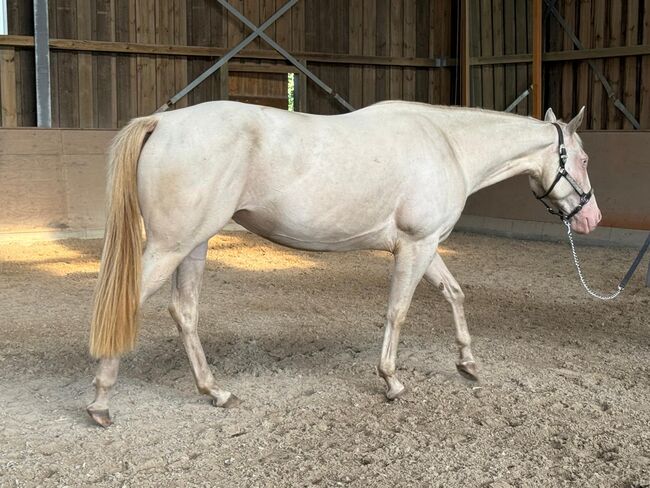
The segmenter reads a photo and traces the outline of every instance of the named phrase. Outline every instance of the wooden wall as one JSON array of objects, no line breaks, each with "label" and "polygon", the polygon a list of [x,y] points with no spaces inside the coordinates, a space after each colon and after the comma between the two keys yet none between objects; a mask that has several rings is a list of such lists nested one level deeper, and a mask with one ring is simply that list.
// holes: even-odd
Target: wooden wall
[{"label": "wooden wall", "polygon": [[[602,72],[612,86],[616,98],[620,99],[645,129],[650,129],[650,49],[644,50],[645,55],[605,55],[607,48],[650,46],[650,0],[557,0],[558,11],[587,50],[586,54]],[[523,56],[517,61],[513,55],[530,54],[532,47],[531,0],[469,0],[471,31],[470,41],[472,98],[472,105],[503,110],[531,84],[530,57]],[[551,60],[545,60],[543,71],[543,108],[552,107],[558,115],[566,119],[575,114],[583,104],[587,107],[586,129],[632,129],[631,125],[608,97],[605,89],[589,67],[587,59],[565,59],[575,55],[577,50],[557,20],[544,9],[544,51],[548,59],[551,53],[560,53]],[[516,108],[515,113],[527,114],[531,112],[530,97]],[[503,56],[512,58],[505,63]]]},{"label": "wooden wall", "polygon": [[[306,0],[306,32],[305,39],[307,51],[315,51],[401,58],[451,58],[455,56],[456,44],[455,1],[442,0]],[[455,67],[436,69],[395,66],[351,66],[328,64],[314,65],[314,72],[332,84],[333,88],[356,107],[363,107],[381,100],[394,99],[412,100],[437,104],[451,104],[455,102]],[[309,111],[328,114],[341,113],[341,107],[314,85],[309,85]]]},{"label": "wooden wall", "polygon": [[[72,48],[58,47],[51,50],[52,115],[54,127],[110,128],[121,126],[134,116],[149,114],[216,61],[225,48],[233,47],[250,32],[241,22],[228,13],[214,0],[49,0],[50,39],[105,41],[101,51],[76,46]],[[308,54],[308,67],[357,108],[385,99],[396,98],[448,104],[454,101],[454,67],[433,68],[434,58],[452,58],[455,52],[454,0],[301,0],[294,7],[267,30],[267,34],[290,52]],[[261,52],[266,60],[242,58],[230,63],[227,81],[215,74],[179,103],[178,107],[227,97],[254,103],[287,107],[287,63],[268,55],[274,51],[263,41],[257,38],[246,52]],[[0,44],[0,99],[3,126],[35,126],[34,73],[33,47]],[[133,45],[200,46],[223,49],[220,53],[206,50],[206,56],[111,52],[110,45],[129,42]],[[32,1],[8,0],[10,36],[29,36],[33,34]],[[258,25],[270,16],[287,0],[229,0],[232,5]],[[301,106],[312,113],[338,113],[345,110],[309,81],[306,97]],[[337,58],[334,54],[364,56],[363,62],[352,64]],[[394,68],[388,65],[388,59],[400,60]],[[377,66],[371,62],[374,56],[383,58]]]}]

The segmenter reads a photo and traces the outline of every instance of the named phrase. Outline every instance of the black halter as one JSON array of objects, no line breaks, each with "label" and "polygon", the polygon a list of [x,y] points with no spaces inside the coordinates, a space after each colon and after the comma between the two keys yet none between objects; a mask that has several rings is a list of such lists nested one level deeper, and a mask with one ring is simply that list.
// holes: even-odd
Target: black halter
[{"label": "black halter", "polygon": [[[559,216],[564,221],[568,221],[580,211],[589,201],[593,194],[593,188],[587,192],[583,192],[579,185],[575,180],[567,171],[565,167],[568,157],[564,143],[564,139],[561,127],[557,123],[553,123],[558,132],[559,146],[559,168],[556,177],[550,187],[543,195],[539,196],[533,191],[534,196],[545,206],[549,213]],[[553,190],[562,177],[571,185],[580,198],[579,204],[567,215],[560,207],[555,208],[551,207],[545,200]]]}]

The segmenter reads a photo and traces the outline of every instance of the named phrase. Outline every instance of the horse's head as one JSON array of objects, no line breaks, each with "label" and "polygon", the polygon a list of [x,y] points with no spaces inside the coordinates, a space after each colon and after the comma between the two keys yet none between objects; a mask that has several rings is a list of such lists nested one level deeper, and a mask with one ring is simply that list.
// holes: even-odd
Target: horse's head
[{"label": "horse's head", "polygon": [[[541,173],[530,178],[531,188],[535,194],[547,207],[551,213],[559,216],[564,220],[569,221],[572,229],[579,233],[587,234],[595,229],[600,221],[602,216],[592,191],[587,171],[588,157],[582,147],[582,143],[576,132],[583,119],[585,107],[568,123],[558,122],[551,108],[546,113],[544,120],[555,124],[558,132],[557,137],[557,142],[554,146],[553,156],[543,163]],[[555,208],[549,205],[545,200],[549,200]]]}]

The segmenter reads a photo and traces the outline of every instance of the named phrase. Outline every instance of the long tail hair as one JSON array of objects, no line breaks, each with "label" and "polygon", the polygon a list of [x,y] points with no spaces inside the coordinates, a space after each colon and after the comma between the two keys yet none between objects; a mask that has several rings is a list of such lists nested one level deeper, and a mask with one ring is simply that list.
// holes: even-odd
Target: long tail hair
[{"label": "long tail hair", "polygon": [[97,358],[113,357],[132,350],[135,344],[138,328],[138,313],[140,297],[142,234],[137,188],[137,169],[139,156],[146,137],[156,128],[158,117],[150,116],[134,119],[120,131],[113,141],[109,155],[108,196],[108,204],[104,246],[97,286],[95,292],[90,337],[90,354]]}]

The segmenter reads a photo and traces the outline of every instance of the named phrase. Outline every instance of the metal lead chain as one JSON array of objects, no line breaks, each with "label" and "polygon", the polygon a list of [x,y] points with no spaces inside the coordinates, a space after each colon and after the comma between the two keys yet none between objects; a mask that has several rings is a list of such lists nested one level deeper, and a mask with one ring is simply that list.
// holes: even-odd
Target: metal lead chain
[{"label": "metal lead chain", "polygon": [[592,296],[598,299],[603,300],[611,300],[617,297],[621,293],[623,289],[620,285],[617,287],[617,291],[610,295],[601,295],[591,290],[584,279],[575,248],[573,238],[569,221],[563,220],[564,223],[567,228],[567,232],[569,239],[572,253],[576,269],[579,276],[581,282],[587,292]]}]

